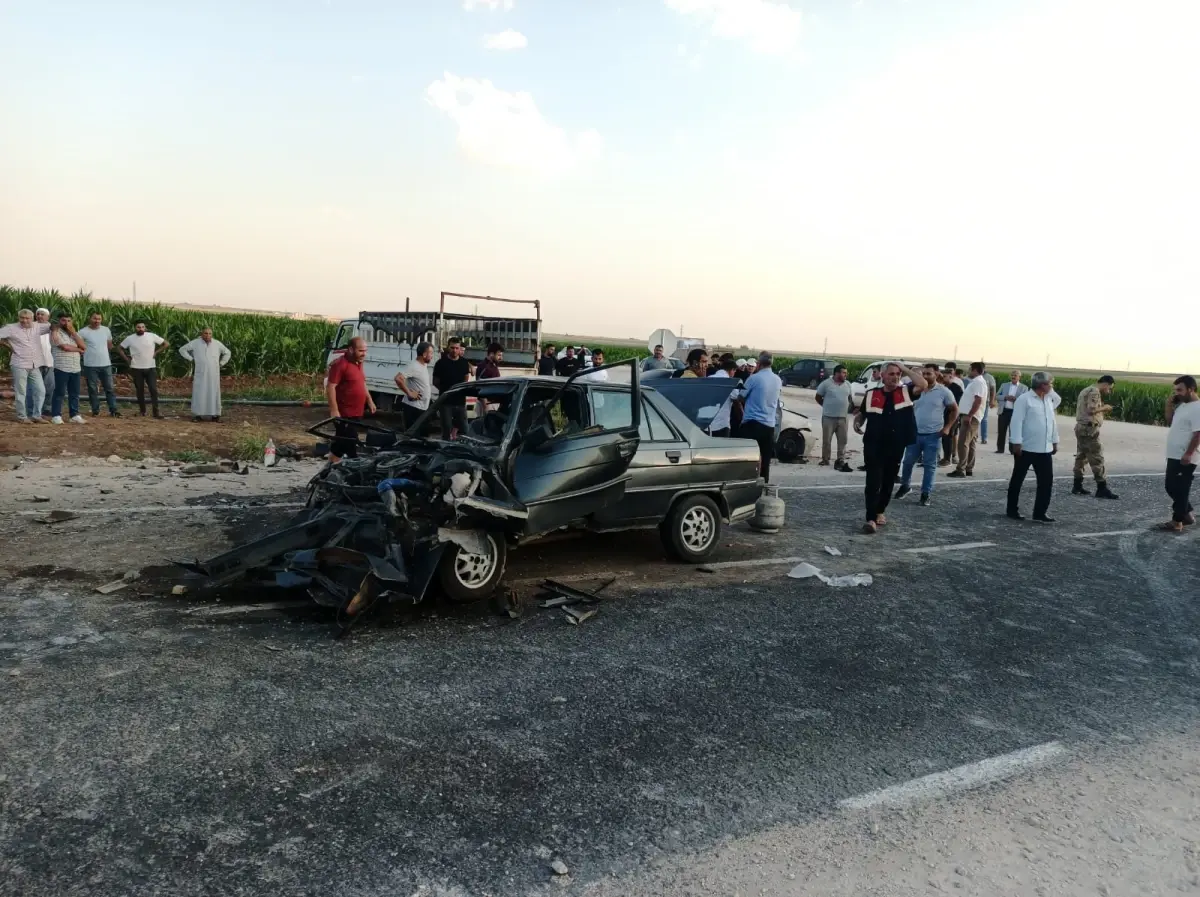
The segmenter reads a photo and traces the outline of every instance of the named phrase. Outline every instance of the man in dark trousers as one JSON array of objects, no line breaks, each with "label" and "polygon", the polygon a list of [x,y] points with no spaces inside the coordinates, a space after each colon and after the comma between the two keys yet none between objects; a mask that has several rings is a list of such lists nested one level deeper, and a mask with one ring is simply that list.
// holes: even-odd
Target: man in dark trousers
[{"label": "man in dark trousers", "polygon": [[1032,519],[1043,524],[1052,524],[1055,520],[1048,515],[1053,483],[1053,468],[1052,457],[1058,450],[1059,436],[1054,405],[1049,397],[1052,387],[1048,373],[1038,372],[1033,375],[1031,390],[1017,398],[1009,424],[1009,441],[1014,460],[1014,468],[1007,493],[1007,517],[1016,520],[1026,519],[1019,513],[1018,505],[1021,488],[1030,467],[1034,469],[1037,487]]},{"label": "man in dark trousers", "polygon": [[[865,502],[866,518],[862,530],[863,534],[873,534],[887,522],[884,513],[890,500],[907,446],[917,441],[917,430],[914,412],[914,399],[923,392],[925,381],[921,375],[898,362],[889,362],[883,366],[881,385],[866,392],[854,421],[854,430],[863,437],[866,472]],[[910,385],[900,382],[905,375],[910,379]]]},{"label": "man in dark trousers", "polygon": [[361,420],[368,410],[372,415],[377,411],[366,385],[363,362],[367,354],[366,342],[361,338],[356,336],[349,343],[342,357],[335,360],[328,370],[327,396],[329,415],[335,419],[335,438],[331,444],[330,461],[337,464],[343,457],[357,457],[359,444],[358,429],[350,422]]},{"label": "man in dark trousers", "polygon": [[[452,336],[448,341],[446,351],[433,368],[433,383],[441,393],[470,380],[470,363],[464,356],[465,351],[460,339]],[[441,431],[443,439],[453,440],[459,431],[465,430],[467,425],[466,412],[466,395],[461,395],[442,402],[440,408]]]}]

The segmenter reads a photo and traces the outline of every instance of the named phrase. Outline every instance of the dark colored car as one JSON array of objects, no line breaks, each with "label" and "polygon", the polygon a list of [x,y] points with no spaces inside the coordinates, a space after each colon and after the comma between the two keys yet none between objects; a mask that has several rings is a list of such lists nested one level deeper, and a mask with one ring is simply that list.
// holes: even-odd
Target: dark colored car
[{"label": "dark colored car", "polygon": [[[712,438],[702,431],[738,383],[732,380],[664,381],[661,388],[642,388],[633,360],[588,370],[566,380],[546,377],[502,378],[471,382],[448,390],[403,434],[360,422],[375,441],[389,442],[385,448],[323,468],[310,482],[308,507],[288,528],[203,563],[185,565],[219,585],[248,574],[272,574],[279,584],[307,587],[314,600],[353,615],[380,599],[420,602],[435,577],[450,598],[466,602],[489,596],[502,581],[508,550],[563,527],[603,531],[657,527],[669,552],[679,560],[699,564],[716,549],[722,524],[751,516],[762,489],[757,446],[749,440]],[[484,410],[453,440],[422,435],[438,421],[440,403],[465,392]],[[688,389],[690,416],[668,398],[672,390]],[[630,370],[628,383],[608,382],[604,372],[622,368]],[[332,419],[312,429],[318,436],[332,436]]]},{"label": "dark colored car", "polygon": [[816,388],[823,380],[832,375],[837,362],[827,359],[806,358],[797,360],[793,365],[777,372],[785,385],[812,388]]}]

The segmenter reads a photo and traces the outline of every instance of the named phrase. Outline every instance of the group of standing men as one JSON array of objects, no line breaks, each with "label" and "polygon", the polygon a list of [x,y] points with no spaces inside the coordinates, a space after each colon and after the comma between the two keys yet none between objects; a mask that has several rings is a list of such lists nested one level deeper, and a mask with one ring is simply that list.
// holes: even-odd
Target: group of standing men
[{"label": "group of standing men", "polygon": [[[1019,509],[1019,494],[1030,468],[1038,480],[1032,518],[1043,525],[1056,522],[1049,515],[1053,478],[1053,458],[1059,446],[1057,411],[1061,400],[1054,391],[1052,377],[1043,371],[1035,373],[1028,388],[1020,382],[1020,371],[1012,371],[1010,383],[997,392],[989,390],[982,362],[971,365],[972,376],[956,399],[946,373],[933,363],[925,365],[919,373],[896,361],[883,365],[881,383],[867,391],[855,416],[854,429],[863,436],[866,473],[864,533],[875,533],[888,522],[885,515],[898,476],[899,482],[894,498],[902,498],[911,491],[911,475],[919,459],[923,466],[920,505],[930,504],[936,469],[939,443],[957,429],[958,465],[949,477],[973,476],[981,408],[998,400],[1002,406],[999,431],[1001,454],[1006,437],[1014,462],[1007,493],[1006,515],[1011,519],[1025,520]],[[1194,377],[1182,376],[1175,380],[1174,391],[1164,414],[1168,423],[1166,490],[1172,501],[1172,519],[1165,527],[1178,532],[1196,520],[1189,499],[1200,443],[1200,413]],[[1096,481],[1096,498],[1114,500],[1118,498],[1108,485],[1100,433],[1105,416],[1114,409],[1106,402],[1115,380],[1106,374],[1079,394],[1075,427],[1076,445],[1073,494],[1090,495],[1082,480],[1089,464]],[[825,390],[823,409],[834,395],[841,410],[840,383]],[[826,440],[824,462],[829,458],[829,426],[823,426]]]},{"label": "group of standing men", "polygon": [[[86,423],[80,412],[81,382],[85,382],[92,415],[99,416],[101,392],[111,417],[120,417],[114,385],[112,353],[117,353],[129,368],[142,417],[147,415],[147,391],[153,416],[160,419],[157,368],[159,356],[171,346],[167,340],[148,330],[145,321],[136,322],[133,333],[114,346],[113,335],[99,312],[90,314],[87,325],[77,331],[72,316],[63,310],[53,316],[47,308],[19,310],[17,322],[0,328],[0,342],[9,349],[17,420],[21,423],[46,422],[64,424],[64,401],[69,422],[80,424]],[[221,418],[220,369],[231,357],[228,348],[212,337],[212,329],[205,327],[198,338],[181,347],[178,354],[194,364],[192,407],[194,420]]]}]

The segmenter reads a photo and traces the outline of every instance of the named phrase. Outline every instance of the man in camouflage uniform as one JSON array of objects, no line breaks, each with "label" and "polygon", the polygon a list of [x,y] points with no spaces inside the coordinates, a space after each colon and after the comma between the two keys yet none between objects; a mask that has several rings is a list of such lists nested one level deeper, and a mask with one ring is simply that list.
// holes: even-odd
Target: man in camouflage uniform
[{"label": "man in camouflage uniform", "polygon": [[1114,409],[1104,401],[1113,390],[1114,378],[1109,375],[1102,375],[1096,383],[1082,390],[1077,400],[1077,418],[1075,429],[1077,448],[1074,469],[1074,485],[1072,493],[1078,495],[1091,495],[1082,485],[1086,465],[1090,465],[1096,481],[1096,498],[1117,499],[1117,495],[1109,489],[1106,481],[1105,462],[1099,434],[1105,415]]}]

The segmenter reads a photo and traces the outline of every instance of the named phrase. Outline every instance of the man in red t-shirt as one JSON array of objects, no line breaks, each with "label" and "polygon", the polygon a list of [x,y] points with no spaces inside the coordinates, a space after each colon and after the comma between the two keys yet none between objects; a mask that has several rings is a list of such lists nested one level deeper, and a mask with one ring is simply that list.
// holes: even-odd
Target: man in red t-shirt
[{"label": "man in red t-shirt", "polygon": [[328,372],[327,398],[330,416],[337,419],[335,426],[336,437],[331,445],[330,462],[337,463],[343,457],[357,457],[359,444],[357,428],[350,422],[360,420],[367,413],[376,414],[376,407],[367,389],[363,365],[367,352],[365,341],[357,336],[350,341],[343,356],[334,361]]}]

